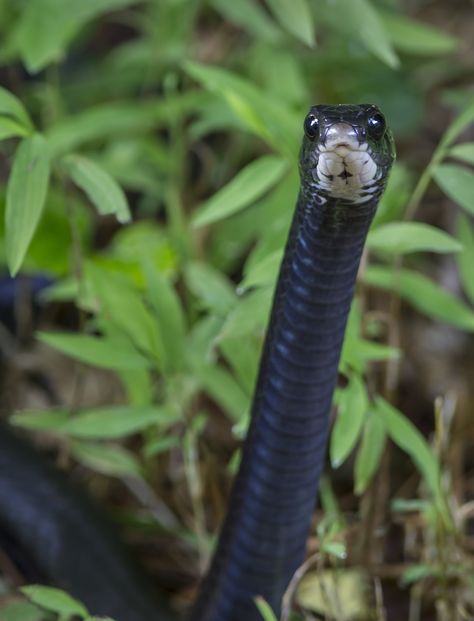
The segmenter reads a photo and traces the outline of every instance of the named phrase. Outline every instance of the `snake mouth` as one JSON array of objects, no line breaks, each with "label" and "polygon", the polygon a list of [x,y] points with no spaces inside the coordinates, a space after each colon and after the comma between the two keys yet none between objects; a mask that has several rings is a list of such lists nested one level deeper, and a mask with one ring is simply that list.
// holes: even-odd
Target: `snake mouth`
[{"label": "snake mouth", "polygon": [[377,166],[371,155],[368,142],[360,142],[358,135],[352,126],[340,123],[331,126],[326,134],[324,142],[320,144],[318,161],[315,172],[320,189],[332,197],[359,203],[369,199],[371,187],[376,182]]}]

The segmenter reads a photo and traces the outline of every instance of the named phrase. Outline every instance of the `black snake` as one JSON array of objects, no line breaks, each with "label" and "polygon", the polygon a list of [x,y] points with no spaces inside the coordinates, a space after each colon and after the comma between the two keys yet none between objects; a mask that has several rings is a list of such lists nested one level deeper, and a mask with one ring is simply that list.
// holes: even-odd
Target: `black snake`
[{"label": "black snake", "polygon": [[[190,614],[190,621],[261,621],[253,597],[263,595],[278,616],[284,591],[303,558],[325,452],[329,415],[345,328],[365,239],[395,156],[393,138],[380,111],[371,104],[354,105],[320,105],[312,107],[305,120],[300,162],[301,187],[276,289],[253,402],[251,422],[227,514],[212,564]],[[4,427],[0,431],[0,526],[13,553],[39,569],[44,579],[66,589],[83,601],[94,614],[107,614],[119,621],[167,621],[173,617],[164,604],[157,602],[123,558],[121,549],[86,499],[73,490],[26,445]]]}]

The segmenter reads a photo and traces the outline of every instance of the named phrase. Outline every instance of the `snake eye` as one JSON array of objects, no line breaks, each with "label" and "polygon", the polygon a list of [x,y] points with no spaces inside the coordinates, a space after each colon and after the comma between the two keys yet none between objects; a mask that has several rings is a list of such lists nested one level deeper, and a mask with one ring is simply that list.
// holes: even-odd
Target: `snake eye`
[{"label": "snake eye", "polygon": [[385,119],[382,114],[378,112],[374,112],[368,117],[367,121],[367,125],[369,136],[375,140],[379,140],[383,136],[385,131],[386,125]]},{"label": "snake eye", "polygon": [[307,137],[311,140],[313,140],[318,137],[319,133],[319,124],[318,120],[315,115],[309,113],[304,122],[304,130]]}]

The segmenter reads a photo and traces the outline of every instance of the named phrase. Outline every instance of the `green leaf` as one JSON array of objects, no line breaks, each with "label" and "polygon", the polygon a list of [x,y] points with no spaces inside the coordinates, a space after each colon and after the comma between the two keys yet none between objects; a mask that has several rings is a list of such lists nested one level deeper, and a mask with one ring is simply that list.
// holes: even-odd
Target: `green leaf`
[{"label": "green leaf", "polygon": [[322,7],[326,20],[331,28],[339,31],[347,38],[355,39],[377,58],[390,67],[394,69],[398,67],[400,63],[399,59],[394,50],[388,33],[378,12],[368,0],[332,0],[324,3]]},{"label": "green leaf", "polygon": [[245,275],[239,286],[239,292],[252,287],[274,285],[276,281],[283,256],[283,250],[279,249],[266,255],[264,258],[254,264],[251,264],[249,269],[245,271]]},{"label": "green leaf", "polygon": [[21,592],[25,595],[35,604],[60,615],[72,616],[76,615],[82,618],[89,616],[87,609],[78,601],[65,592],[59,589],[51,587],[38,585],[32,585],[28,586],[20,587]]},{"label": "green leaf", "polygon": [[0,609],[2,616],[2,621],[44,621],[44,614],[37,606],[27,601],[11,601],[13,602],[1,605]]},{"label": "green leaf", "polygon": [[224,339],[228,337],[237,338],[237,337],[251,334],[262,333],[267,323],[273,295],[273,287],[264,287],[251,292],[238,299],[233,310],[229,313],[223,326],[218,336],[218,339]]},{"label": "green leaf", "polygon": [[386,401],[380,397],[375,400],[375,404],[378,414],[382,417],[386,431],[394,443],[400,448],[408,454],[419,470],[426,484],[430,490],[435,500],[442,501],[443,496],[440,483],[441,475],[439,463],[427,441],[409,419]]},{"label": "green leaf", "polygon": [[77,334],[47,333],[41,332],[37,334],[39,340],[63,353],[92,366],[109,369],[128,369],[147,368],[151,365],[148,360],[139,353],[128,341]]},{"label": "green leaf", "polygon": [[182,369],[184,364],[184,359],[186,323],[182,306],[178,296],[167,278],[154,267],[147,263],[144,268],[147,290],[147,298],[156,314],[164,350],[164,362],[165,368],[174,371]]},{"label": "green leaf", "polygon": [[42,410],[27,410],[15,413],[11,419],[11,423],[28,429],[65,433],[76,438],[103,439],[114,439],[119,438],[142,431],[148,427],[154,425],[166,427],[176,422],[176,414],[164,406],[145,406],[141,407],[129,406],[112,406],[108,407],[92,408],[82,410],[73,416],[65,409]]},{"label": "green leaf", "polygon": [[437,151],[443,153],[446,148],[474,121],[474,101],[470,97],[471,101],[453,121],[443,135],[438,146]]},{"label": "green leaf", "polygon": [[474,331],[474,312],[462,302],[450,293],[441,288],[422,274],[406,269],[395,271],[389,268],[378,266],[369,266],[363,276],[364,280],[368,285],[383,289],[394,291],[420,311],[434,319],[443,321],[449,324],[468,331]]},{"label": "green leaf", "polygon": [[302,42],[311,47],[315,45],[313,16],[307,0],[292,0],[289,2],[286,0],[265,0],[268,6],[275,17],[282,27]]},{"label": "green leaf", "polygon": [[346,388],[341,391],[338,401],[338,411],[335,425],[331,435],[330,448],[331,465],[335,468],[339,467],[345,460],[353,449],[361,432],[368,406],[368,398],[365,386],[361,378],[353,374]]},{"label": "green leaf", "polygon": [[69,418],[69,413],[63,410],[51,409],[53,410],[32,411],[28,410],[15,413],[10,419],[11,424],[30,430],[45,431],[58,431]]},{"label": "green leaf", "polygon": [[160,369],[163,364],[163,344],[157,324],[138,292],[132,287],[127,279],[120,273],[102,269],[89,262],[86,266],[87,278],[93,288],[94,293],[100,304],[100,309],[106,320],[118,328],[121,332],[129,337],[140,351],[151,356]]},{"label": "green leaf", "polygon": [[417,564],[411,566],[403,572],[401,579],[401,585],[406,586],[422,580],[428,577],[438,576],[439,577],[443,576],[445,571],[444,568],[422,564]]},{"label": "green leaf", "polygon": [[386,440],[386,433],[383,421],[377,412],[371,411],[366,419],[361,444],[356,457],[354,473],[354,482],[355,486],[354,490],[357,495],[362,494],[367,488],[379,465]]},{"label": "green leaf", "polygon": [[5,220],[6,250],[8,266],[12,276],[16,275],[20,268],[43,211],[49,183],[50,165],[47,144],[43,137],[39,134],[34,134],[21,142],[16,152],[11,173],[7,185],[7,190]]},{"label": "green leaf", "polygon": [[116,439],[145,430],[151,426],[167,427],[176,421],[176,415],[169,409],[163,406],[145,406],[141,407],[121,406],[106,407],[86,409],[67,419],[58,431],[77,438],[100,439]]},{"label": "green leaf", "polygon": [[225,186],[217,192],[203,205],[197,211],[193,219],[194,226],[208,225],[238,212],[252,204],[275,185],[281,178],[287,168],[287,161],[274,155],[266,155],[250,163],[244,168]]},{"label": "green leaf", "polygon": [[251,336],[245,337],[241,336],[237,338],[228,338],[220,341],[220,348],[225,358],[232,368],[236,377],[248,396],[252,395],[258,369],[258,355],[260,352],[260,346],[261,342]]},{"label": "green leaf", "polygon": [[468,218],[464,214],[460,213],[457,220],[457,231],[458,237],[463,246],[462,252],[457,257],[460,273],[464,290],[473,305],[474,303],[474,230]]},{"label": "green leaf", "polygon": [[188,264],[185,273],[186,282],[189,288],[200,300],[205,308],[211,309],[220,315],[226,315],[235,305],[237,298],[232,286],[225,276],[224,276],[210,265],[203,262],[199,262],[195,261]]},{"label": "green leaf", "polygon": [[0,117],[0,140],[7,139],[13,137],[25,137],[31,132],[15,120],[7,117]]},{"label": "green leaf", "polygon": [[469,213],[474,214],[474,174],[466,168],[451,164],[442,164],[435,167],[433,171],[433,176],[439,186],[447,195],[451,199],[456,202]]},{"label": "green leaf", "polygon": [[258,39],[265,39],[269,41],[274,41],[279,38],[280,32],[267,13],[260,5],[252,0],[239,0],[236,2],[230,2],[227,0],[211,0],[212,6],[225,17],[227,21],[234,23],[241,27]]},{"label": "green leaf", "polygon": [[379,11],[379,16],[392,43],[398,50],[410,54],[426,56],[447,54],[456,50],[458,43],[457,39],[444,31],[432,27],[403,15],[384,11]]},{"label": "green leaf", "polygon": [[474,165],[474,142],[468,142],[464,143],[458,144],[449,149],[448,154],[449,156],[454,158],[459,159],[467,163]]},{"label": "green leaf", "polygon": [[141,477],[141,467],[135,456],[129,451],[120,446],[116,446],[76,441],[71,444],[71,450],[74,457],[85,466],[101,474],[119,477],[124,476]]},{"label": "green leaf", "polygon": [[394,222],[382,225],[370,232],[367,241],[368,248],[372,250],[376,250],[385,254],[405,254],[422,251],[429,251],[439,253],[459,252],[462,248],[461,244],[455,239],[446,233],[432,226],[423,223],[415,222]]},{"label": "green leaf", "polygon": [[208,393],[223,409],[235,422],[239,422],[246,413],[249,407],[249,397],[238,384],[229,372],[223,368],[218,366],[205,364],[202,360],[192,357],[191,362],[195,378]]},{"label": "green leaf", "polygon": [[115,214],[119,222],[124,223],[130,221],[131,217],[126,197],[122,189],[110,175],[96,163],[85,157],[77,155],[68,155],[61,160],[74,183],[84,191],[101,215],[111,214]]},{"label": "green leaf", "polygon": [[278,620],[270,605],[268,603],[264,598],[260,596],[256,596],[254,599],[256,605],[261,616],[264,621],[278,621]]},{"label": "green leaf", "polygon": [[135,4],[138,0],[82,0],[78,3],[73,0],[36,0],[27,4],[21,14],[17,35],[23,62],[30,73],[36,73],[52,62],[61,60],[66,52],[66,47],[83,25],[102,14],[112,10],[126,7]]},{"label": "green leaf", "polygon": [[7,90],[0,86],[0,116],[10,117],[12,121],[17,121],[26,131],[26,133],[30,133],[33,129],[33,125],[27,112],[20,100]]},{"label": "green leaf", "polygon": [[242,121],[249,131],[261,138],[269,144],[278,152],[286,156],[290,162],[296,161],[298,151],[301,122],[300,116],[278,101],[270,94],[260,89],[253,83],[224,69],[212,66],[190,62],[186,62],[183,67],[191,77],[198,81],[206,88],[224,99],[237,117]]}]

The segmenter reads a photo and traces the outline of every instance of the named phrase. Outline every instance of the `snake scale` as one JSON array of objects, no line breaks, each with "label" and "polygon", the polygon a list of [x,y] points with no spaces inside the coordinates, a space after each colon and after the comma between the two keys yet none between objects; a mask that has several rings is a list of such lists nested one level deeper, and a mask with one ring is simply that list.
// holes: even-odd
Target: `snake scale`
[{"label": "snake scale", "polygon": [[[372,104],[355,105],[319,105],[311,108],[304,122],[304,135],[300,158],[300,190],[276,289],[253,400],[251,421],[225,519],[212,564],[189,615],[190,621],[262,621],[253,598],[261,594],[279,615],[282,595],[303,558],[326,448],[330,409],[347,319],[366,236],[386,184],[395,153],[393,139],[381,112]],[[174,617],[130,567],[118,544],[87,499],[66,485],[62,477],[42,461],[34,451],[4,426],[0,432],[0,529],[7,547],[30,567],[37,567],[44,580],[66,589],[83,601],[94,614],[110,615],[118,621],[168,621]]]}]

